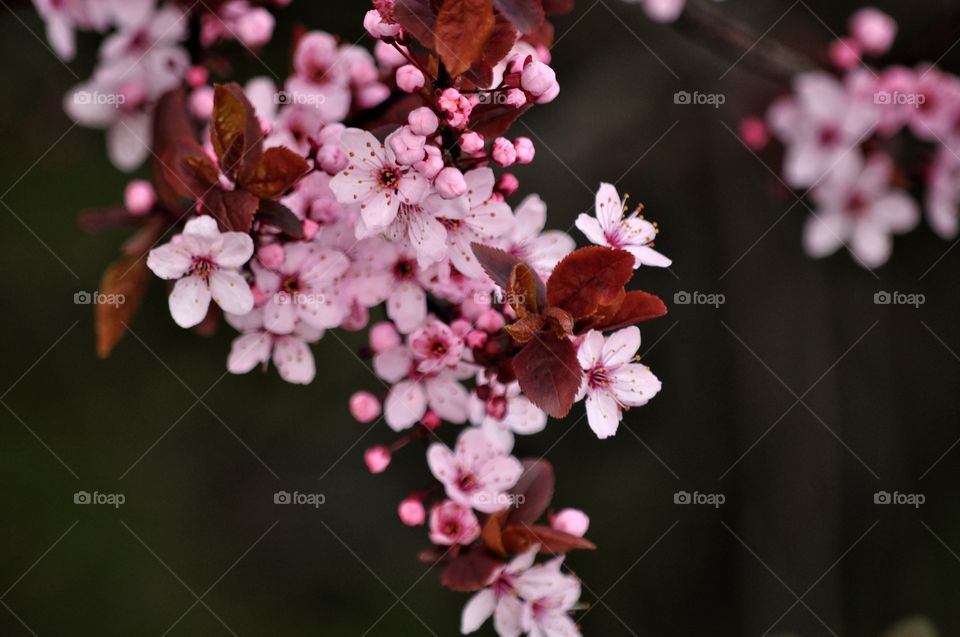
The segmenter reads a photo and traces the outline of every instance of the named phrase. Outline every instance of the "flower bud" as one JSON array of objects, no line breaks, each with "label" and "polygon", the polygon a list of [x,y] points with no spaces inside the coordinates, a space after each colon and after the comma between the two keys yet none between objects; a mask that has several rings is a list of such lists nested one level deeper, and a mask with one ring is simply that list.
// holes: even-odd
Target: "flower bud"
[{"label": "flower bud", "polygon": [[318,223],[311,219],[305,219],[302,223],[303,238],[307,241],[311,241],[315,237],[318,232],[320,227]]},{"label": "flower bud", "polygon": [[433,180],[444,167],[444,162],[438,147],[431,145],[425,145],[426,156],[423,160],[414,164],[414,169],[429,180]]},{"label": "flower bud", "polygon": [[371,349],[377,353],[399,346],[402,342],[399,333],[391,322],[387,321],[383,321],[375,324],[371,327],[369,336]]},{"label": "flower bud", "polygon": [[418,135],[428,136],[436,132],[439,125],[439,119],[432,109],[425,107],[419,107],[408,114],[407,120],[411,130]]},{"label": "flower bud", "polygon": [[395,155],[397,162],[403,165],[412,165],[423,160],[425,156],[425,152],[424,148],[426,140],[424,136],[415,134],[409,126],[403,126],[387,136],[386,143]]},{"label": "flower bud", "polygon": [[495,184],[495,190],[505,196],[509,196],[515,192],[519,187],[519,181],[514,174],[508,172],[506,173],[502,173]]},{"label": "flower bud", "polygon": [[528,164],[533,161],[535,154],[535,148],[532,140],[526,137],[517,137],[513,143],[516,153],[516,161],[520,164]]},{"label": "flower bud", "polygon": [[396,68],[406,63],[406,59],[402,53],[393,46],[379,40],[374,47],[374,56],[380,67],[389,70]]},{"label": "flower bud", "polygon": [[473,330],[465,336],[464,341],[471,349],[483,347],[486,343],[488,339],[488,335],[486,332],[478,330]]},{"label": "flower bud", "polygon": [[432,431],[439,427],[441,423],[440,417],[432,410],[428,410],[421,419],[421,423],[426,427]]},{"label": "flower bud", "polygon": [[214,88],[204,85],[197,88],[190,93],[188,100],[188,104],[190,112],[196,119],[205,120],[209,120],[212,114],[214,106]]},{"label": "flower bud", "polygon": [[523,70],[521,78],[521,85],[523,89],[534,96],[538,97],[549,91],[556,82],[556,76],[554,70],[544,63],[535,60],[527,64]]},{"label": "flower bud", "polygon": [[471,131],[462,134],[460,138],[459,143],[463,151],[468,154],[474,154],[483,150],[484,144],[484,140],[481,134]]},{"label": "flower bud", "polygon": [[868,7],[857,11],[851,18],[848,26],[851,34],[861,46],[863,51],[871,55],[878,56],[885,54],[891,47],[895,39],[898,27],[896,21],[888,15],[877,9]]},{"label": "flower bud", "polygon": [[354,419],[361,423],[368,423],[372,422],[380,415],[381,411],[380,401],[371,393],[364,391],[358,391],[351,396],[349,403],[349,410]]},{"label": "flower bud", "polygon": [[523,90],[516,88],[511,88],[505,92],[504,104],[515,108],[519,108],[525,105],[527,101],[527,97]]},{"label": "flower bud", "polygon": [[410,496],[403,500],[398,507],[398,514],[403,524],[413,527],[424,525],[426,518],[426,512],[422,501],[416,497]]},{"label": "flower bud", "polygon": [[258,249],[257,254],[258,259],[265,268],[273,270],[282,266],[285,258],[285,253],[283,247],[279,244],[274,243],[262,246]]},{"label": "flower bud", "polygon": [[364,454],[364,461],[369,471],[374,474],[382,473],[389,465],[391,461],[391,452],[385,446],[374,446],[366,450]]},{"label": "flower bud", "polygon": [[275,24],[275,19],[271,13],[262,7],[255,7],[243,15],[236,21],[234,29],[239,40],[249,47],[254,48],[262,46],[271,40]]},{"label": "flower bud", "polygon": [[586,533],[589,527],[589,517],[583,512],[577,509],[569,508],[562,510],[556,514],[549,516],[552,529],[582,538]]},{"label": "flower bud", "polygon": [[423,87],[425,80],[423,73],[416,67],[410,64],[406,64],[398,68],[396,72],[396,83],[401,90],[408,93],[413,93],[419,90]]},{"label": "flower bud", "polygon": [[157,200],[156,194],[151,183],[144,180],[133,180],[125,187],[124,198],[125,207],[130,214],[136,216],[141,216],[151,211]]},{"label": "flower bud", "polygon": [[515,163],[517,159],[517,152],[513,144],[507,138],[499,137],[494,140],[491,154],[494,161],[500,166],[507,167]]},{"label": "flower bud", "polygon": [[458,169],[454,167],[444,167],[437,175],[435,179],[434,184],[438,194],[445,199],[452,199],[461,196],[467,192],[467,185],[462,172]]},{"label": "flower bud", "polygon": [[755,117],[747,117],[740,122],[739,131],[740,137],[746,146],[752,150],[757,151],[766,146],[769,141],[770,135],[768,128],[762,119]]},{"label": "flower bud", "polygon": [[187,84],[192,88],[199,88],[207,83],[209,76],[207,69],[205,67],[198,65],[194,65],[189,68],[185,77]]},{"label": "flower bud", "polygon": [[505,324],[504,318],[500,312],[492,309],[488,309],[479,316],[476,322],[477,327],[490,334],[497,333],[504,328]]},{"label": "flower bud", "polygon": [[318,150],[316,156],[317,162],[320,166],[327,174],[334,175],[344,169],[348,163],[347,158],[342,148],[337,143],[328,143],[322,145]]},{"label": "flower bud", "polygon": [[861,46],[855,39],[849,38],[841,38],[833,41],[829,48],[829,57],[831,62],[837,69],[846,71],[855,67],[860,63],[862,56]]}]

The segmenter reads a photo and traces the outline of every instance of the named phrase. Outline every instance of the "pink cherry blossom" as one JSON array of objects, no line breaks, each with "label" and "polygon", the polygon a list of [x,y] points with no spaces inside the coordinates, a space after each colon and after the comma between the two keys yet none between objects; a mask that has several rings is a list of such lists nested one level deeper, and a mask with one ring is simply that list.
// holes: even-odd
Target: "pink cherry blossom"
[{"label": "pink cherry blossom", "polygon": [[148,267],[160,278],[177,281],[169,298],[169,308],[174,321],[182,327],[191,327],[200,323],[206,315],[211,299],[227,312],[244,315],[253,308],[254,301],[249,285],[237,270],[251,259],[253,252],[253,242],[247,234],[236,232],[221,233],[213,217],[199,216],[187,222],[179,241],[173,241],[150,251],[147,261]]},{"label": "pink cherry blossom", "polygon": [[646,366],[632,362],[640,344],[640,330],[632,326],[620,330],[605,338],[600,332],[591,331],[585,336],[578,349],[577,356],[585,375],[582,391],[586,396],[586,408],[589,426],[599,438],[604,439],[615,434],[622,418],[624,409],[644,405],[660,391],[661,383]]},{"label": "pink cherry blossom", "polygon": [[529,195],[516,207],[513,226],[498,239],[497,243],[501,248],[523,260],[546,278],[561,259],[574,250],[576,243],[567,233],[557,230],[543,231],[546,223],[546,205],[538,195]]},{"label": "pink cherry blossom", "polygon": [[491,513],[507,508],[510,502],[505,491],[515,485],[524,470],[520,462],[490,440],[481,429],[469,428],[459,435],[454,452],[441,443],[432,443],[427,454],[428,464],[435,477],[444,485],[447,495],[451,500],[485,513]]},{"label": "pink cherry blossom", "polygon": [[449,546],[457,544],[464,545],[469,545],[480,536],[480,527],[476,516],[472,510],[450,500],[446,500],[442,503],[434,506],[431,510],[429,523],[430,529],[430,540],[436,545]]},{"label": "pink cherry blossom", "polygon": [[468,634],[475,632],[492,615],[494,619],[494,627],[498,635],[520,636],[521,631],[523,606],[516,587],[519,577],[533,566],[539,547],[535,545],[529,549],[513,558],[509,563],[497,568],[491,578],[489,585],[471,597],[463,609],[461,621],[461,633]]},{"label": "pink cherry blossom", "polygon": [[481,427],[491,441],[506,450],[512,449],[514,444],[514,435],[532,435],[545,429],[547,422],[547,415],[521,394],[519,384],[515,382],[505,385],[493,380],[486,384],[481,384],[481,373],[478,377],[478,385],[470,400],[470,422]]},{"label": "pink cherry blossom", "polygon": [[580,635],[579,629],[569,614],[579,599],[581,586],[580,582],[575,576],[563,574],[559,568],[563,558],[556,558],[549,562],[535,566],[519,576],[516,583],[516,589],[524,601],[521,619],[521,629],[531,635],[546,637],[572,637]]},{"label": "pink cherry blossom", "polygon": [[650,247],[658,232],[656,226],[640,216],[641,208],[637,208],[631,215],[624,217],[624,206],[614,186],[603,182],[596,195],[595,206],[596,218],[583,213],[577,217],[576,225],[592,243],[626,250],[635,256],[635,268],[643,265],[665,267],[671,266],[671,260]]},{"label": "pink cherry blossom", "polygon": [[227,362],[228,372],[235,374],[245,374],[259,365],[265,369],[268,362],[272,360],[282,379],[292,384],[310,384],[315,376],[315,362],[309,344],[317,341],[323,336],[323,331],[300,321],[289,334],[279,334],[268,331],[264,326],[264,312],[262,308],[256,308],[244,315],[230,314],[225,315],[227,322],[241,333],[233,342]]},{"label": "pink cherry blossom", "polygon": [[411,205],[420,203],[427,194],[428,182],[417,172],[399,164],[390,148],[385,148],[371,133],[358,129],[348,129],[342,135],[341,142],[348,158],[348,166],[333,178],[330,185],[340,203],[347,204],[359,204],[365,225],[372,229],[382,229],[389,225],[396,216],[401,203]]},{"label": "pink cherry blossom", "polygon": [[850,32],[866,53],[876,56],[883,55],[889,50],[895,39],[897,32],[897,24],[890,16],[872,7],[868,7],[859,10],[850,18],[849,25]]},{"label": "pink cherry blossom", "polygon": [[359,302],[362,306],[372,307],[386,301],[387,316],[393,321],[398,331],[406,335],[421,326],[427,317],[427,301],[422,283],[423,269],[418,265],[417,257],[413,252],[376,237],[360,241],[354,250],[354,259],[345,277],[346,294]]},{"label": "pink cherry blossom", "polygon": [[464,349],[463,341],[448,325],[436,320],[431,320],[410,335],[409,341],[414,356],[417,360],[417,371],[424,374],[436,371],[446,367],[456,366],[460,362]]},{"label": "pink cherry blossom", "polygon": [[811,193],[818,210],[808,218],[804,227],[804,245],[810,256],[819,257],[829,255],[845,244],[863,266],[875,269],[886,262],[892,250],[892,235],[910,231],[919,222],[919,211],[915,202],[906,192],[892,187],[891,181],[893,165],[886,155],[875,155],[864,161],[858,152],[852,161],[837,169]]}]

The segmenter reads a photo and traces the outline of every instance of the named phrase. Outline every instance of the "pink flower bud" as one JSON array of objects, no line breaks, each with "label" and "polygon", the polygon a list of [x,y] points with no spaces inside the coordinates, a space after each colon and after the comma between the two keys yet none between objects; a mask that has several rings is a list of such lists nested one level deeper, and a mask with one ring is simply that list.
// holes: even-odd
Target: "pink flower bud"
[{"label": "pink flower bud", "polygon": [[272,14],[262,7],[256,7],[244,14],[236,21],[234,30],[241,41],[250,48],[260,47],[270,41],[275,25],[275,20]]},{"label": "pink flower bud", "polygon": [[387,137],[386,142],[387,146],[392,150],[396,158],[397,162],[403,165],[412,165],[423,160],[425,156],[425,152],[424,148],[426,140],[424,136],[415,134],[409,126],[402,126]]},{"label": "pink flower bud", "polygon": [[430,430],[434,430],[438,428],[441,424],[441,420],[439,416],[432,410],[428,410],[421,419],[421,423]]},{"label": "pink flower bud", "polygon": [[188,103],[191,114],[197,119],[204,120],[209,120],[212,114],[214,105],[214,88],[205,85],[199,87],[191,92],[188,99]]},{"label": "pink flower bud", "polygon": [[188,85],[192,88],[197,88],[206,84],[208,80],[209,76],[207,69],[202,66],[196,65],[190,67],[187,72],[185,78]]},{"label": "pink flower bud", "polygon": [[505,321],[503,316],[500,312],[490,309],[483,312],[478,318],[476,322],[477,327],[490,334],[498,333],[505,325]]},{"label": "pink flower bud", "polygon": [[320,227],[318,223],[311,219],[305,219],[302,223],[302,228],[305,241],[311,241],[315,237],[318,232]]},{"label": "pink flower bud", "polygon": [[151,211],[157,200],[156,194],[151,183],[144,180],[133,180],[125,187],[124,198],[125,207],[130,214],[136,216],[141,216]]},{"label": "pink flower bud", "polygon": [[374,474],[382,473],[389,466],[391,459],[391,454],[390,450],[383,446],[374,446],[366,450],[364,456],[365,463],[369,471]]},{"label": "pink flower bud", "polygon": [[379,66],[387,70],[393,69],[406,63],[406,58],[394,46],[378,40],[374,48],[374,56]]},{"label": "pink flower bud", "polygon": [[274,296],[271,294],[266,294],[254,285],[255,286],[251,286],[251,291],[254,298],[254,303],[255,307],[261,307]]},{"label": "pink flower bud", "polygon": [[523,90],[516,88],[511,88],[505,92],[504,104],[515,108],[519,108],[526,104],[527,98]]},{"label": "pink flower bud", "polygon": [[439,119],[432,109],[425,107],[420,107],[410,112],[407,119],[409,125],[412,131],[419,135],[428,136],[436,132],[439,125]]},{"label": "pink flower bud", "polygon": [[645,0],[643,7],[648,16],[652,20],[663,23],[668,23],[676,21],[683,9],[685,4],[685,0]]},{"label": "pink flower bud", "polygon": [[402,342],[399,333],[391,322],[387,321],[383,321],[375,324],[371,327],[369,336],[371,349],[377,353],[399,346]]},{"label": "pink flower bud", "polygon": [[328,143],[321,146],[318,150],[316,156],[317,161],[320,166],[327,174],[334,175],[344,169],[348,163],[347,158],[343,150],[338,144],[332,143]]},{"label": "pink flower bud", "polygon": [[833,41],[829,48],[829,57],[831,62],[837,69],[844,70],[849,70],[855,67],[860,63],[862,55],[861,46],[858,41],[852,38],[841,38]]},{"label": "pink flower bud", "polygon": [[442,92],[437,104],[446,115],[447,123],[454,128],[461,129],[467,125],[473,107],[472,103],[454,88],[447,88]]},{"label": "pink flower bud", "polygon": [[482,151],[485,143],[482,135],[481,134],[471,131],[462,134],[460,138],[459,143],[463,151],[468,154],[474,154]]},{"label": "pink flower bud", "polygon": [[388,23],[383,20],[383,16],[375,9],[367,12],[364,17],[363,24],[369,35],[375,39],[396,37],[400,32],[400,26],[397,24]]},{"label": "pink flower bud", "polygon": [[527,64],[523,70],[521,78],[521,85],[523,89],[534,96],[538,97],[549,91],[556,82],[556,76],[554,70],[547,65],[539,61],[534,60]]},{"label": "pink flower bud", "polygon": [[514,174],[508,172],[500,175],[495,185],[495,190],[505,196],[509,196],[517,190],[519,186],[519,181]]},{"label": "pink flower bud", "polygon": [[371,393],[364,391],[358,391],[349,399],[349,410],[354,419],[361,423],[368,423],[372,422],[380,415],[381,411],[380,401]]},{"label": "pink flower bud", "polygon": [[273,270],[279,268],[283,264],[285,257],[285,253],[283,247],[279,244],[274,243],[262,246],[258,249],[257,254],[258,259],[265,268]]},{"label": "pink flower bud", "polygon": [[450,325],[452,332],[461,338],[471,331],[472,327],[470,322],[462,318],[454,320]]},{"label": "pink flower bud", "polygon": [[562,510],[556,514],[549,516],[551,525],[555,530],[579,537],[583,537],[586,533],[589,527],[589,517],[579,509],[568,508]]},{"label": "pink flower bud", "polygon": [[517,137],[513,144],[516,151],[516,161],[520,164],[528,164],[533,161],[535,154],[535,148],[532,140],[526,137]]},{"label": "pink flower bud", "polygon": [[859,42],[863,51],[870,55],[879,56],[885,54],[891,47],[895,39],[898,27],[896,21],[888,15],[877,9],[868,7],[857,11],[850,19],[848,27],[853,37]]},{"label": "pink flower bud", "polygon": [[486,343],[488,339],[488,335],[486,332],[478,330],[473,330],[465,336],[465,342],[470,349],[483,347]]},{"label": "pink flower bud", "polygon": [[560,87],[558,83],[555,82],[548,90],[535,99],[535,104],[545,104],[550,102],[554,100],[558,95],[560,91]]},{"label": "pink flower bud", "polygon": [[398,514],[403,524],[412,527],[420,526],[424,524],[426,519],[426,512],[423,504],[421,500],[412,496],[403,500],[398,507]]},{"label": "pink flower bud", "polygon": [[410,64],[406,64],[398,68],[396,72],[396,82],[398,87],[403,91],[409,93],[413,93],[419,90],[423,87],[425,80],[423,73],[416,67]]},{"label": "pink flower bud", "polygon": [[512,143],[504,137],[499,137],[494,140],[491,154],[494,161],[500,166],[507,167],[515,163],[517,159],[517,152]]},{"label": "pink flower bud", "polygon": [[424,160],[414,164],[414,169],[429,180],[433,180],[444,167],[444,162],[438,147],[431,145],[425,146],[426,155]]},{"label": "pink flower bud", "polygon": [[458,169],[454,167],[444,167],[437,175],[435,179],[434,184],[438,194],[445,199],[452,199],[461,196],[467,192],[467,185],[462,172]]},{"label": "pink flower bud", "polygon": [[746,146],[752,150],[757,151],[766,146],[770,138],[770,133],[766,125],[762,119],[755,117],[746,117],[740,122],[739,131],[740,137]]},{"label": "pink flower bud", "polygon": [[368,109],[376,106],[380,104],[390,96],[391,90],[387,85],[379,82],[375,82],[365,84],[358,89],[356,93],[356,102],[359,107]]}]

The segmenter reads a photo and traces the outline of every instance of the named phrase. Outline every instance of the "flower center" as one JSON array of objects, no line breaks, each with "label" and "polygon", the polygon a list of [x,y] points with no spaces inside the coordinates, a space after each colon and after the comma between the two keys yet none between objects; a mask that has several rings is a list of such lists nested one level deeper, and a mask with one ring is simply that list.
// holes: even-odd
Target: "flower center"
[{"label": "flower center", "polygon": [[479,482],[473,474],[469,473],[461,473],[457,481],[458,488],[463,492],[467,493],[475,489],[479,486]]},{"label": "flower center", "polygon": [[212,273],[218,269],[217,265],[213,260],[205,256],[203,257],[194,257],[193,264],[191,268],[191,272],[206,281]]},{"label": "flower center", "polygon": [[607,371],[603,366],[597,366],[588,371],[588,383],[591,388],[601,388],[612,384]]},{"label": "flower center", "polygon": [[868,202],[861,192],[854,192],[848,199],[846,206],[846,210],[849,215],[855,217],[859,217],[863,215],[867,208]]},{"label": "flower center", "polygon": [[830,126],[820,129],[818,138],[821,146],[832,146],[839,142],[841,136],[839,130],[835,127]]},{"label": "flower center", "polygon": [[396,189],[399,179],[398,173],[392,166],[388,166],[381,169],[380,170],[377,176],[377,181],[378,185],[385,189]]},{"label": "flower center", "polygon": [[403,259],[404,260],[397,261],[393,268],[393,272],[396,279],[402,281],[412,279],[415,271],[414,264],[411,260]]}]

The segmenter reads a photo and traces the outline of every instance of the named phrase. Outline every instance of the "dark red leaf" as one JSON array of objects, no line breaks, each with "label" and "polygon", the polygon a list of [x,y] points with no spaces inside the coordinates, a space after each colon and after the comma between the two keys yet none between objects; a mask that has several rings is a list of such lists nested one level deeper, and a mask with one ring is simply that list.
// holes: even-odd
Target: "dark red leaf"
[{"label": "dark red leaf", "polygon": [[502,528],[509,510],[503,510],[490,515],[484,523],[481,538],[483,545],[493,552],[502,557],[506,555],[506,550],[503,545],[502,538]]},{"label": "dark red leaf", "polygon": [[509,510],[507,524],[533,524],[542,516],[549,506],[553,496],[555,480],[552,465],[547,461],[543,459],[536,460],[524,459],[522,463],[524,471],[517,483],[509,492],[523,498],[516,498],[519,503],[517,507]]},{"label": "dark red leaf", "polygon": [[165,159],[173,145],[183,143],[196,143],[196,131],[187,110],[184,91],[178,88],[163,95],[158,102],[153,114],[152,148],[151,168],[154,184],[161,204],[169,211],[180,211],[179,194],[167,183]]},{"label": "dark red leaf", "polygon": [[105,271],[100,283],[98,292],[99,296],[98,301],[94,308],[97,343],[97,353],[100,358],[106,358],[126,332],[125,324],[130,324],[140,305],[150,278],[145,257],[125,255],[118,259]]},{"label": "dark red leaf", "polygon": [[303,224],[299,218],[287,207],[275,201],[267,199],[261,200],[256,216],[256,219],[261,222],[272,226],[280,230],[289,237],[295,239],[303,239]]},{"label": "dark red leaf", "polygon": [[551,332],[540,332],[512,360],[512,366],[525,396],[553,418],[561,418],[567,415],[578,392],[583,376],[574,347],[568,339],[559,339]]},{"label": "dark red leaf", "polygon": [[436,21],[436,13],[431,5],[431,0],[396,0],[394,7],[394,20],[429,49],[433,49],[435,44],[433,26]]},{"label": "dark red leaf", "polygon": [[471,115],[471,129],[487,138],[493,138],[504,134],[510,127],[531,105],[526,105],[520,108],[507,107],[499,105],[482,105],[474,108]]},{"label": "dark red leaf", "polygon": [[215,85],[214,108],[211,124],[211,141],[220,163],[221,170],[231,179],[243,181],[261,160],[263,134],[253,107],[238,84],[231,83],[224,85]]},{"label": "dark red leaf", "polygon": [[556,266],[547,284],[547,296],[549,304],[566,310],[576,319],[586,317],[594,313],[600,305],[609,305],[615,301],[625,285],[632,277],[635,258],[627,251],[596,246],[579,249],[568,255]]},{"label": "dark red leaf", "polygon": [[440,578],[441,584],[452,590],[459,592],[473,592],[481,589],[488,585],[497,568],[504,563],[483,550],[471,550],[453,558],[445,567]]},{"label": "dark red leaf", "polygon": [[516,265],[523,263],[519,258],[500,249],[473,242],[471,246],[479,263],[494,282],[504,290],[508,289],[510,275]]},{"label": "dark red leaf", "polygon": [[561,15],[572,11],[574,7],[574,0],[542,0],[542,4],[545,14],[549,16],[556,15]]},{"label": "dark red leaf", "polygon": [[495,21],[493,29],[484,47],[483,57],[483,61],[491,66],[495,65],[501,61],[509,54],[517,40],[519,35],[516,28],[513,25],[506,17],[498,13],[495,16]]},{"label": "dark red leaf", "polygon": [[493,0],[444,0],[436,19],[434,31],[436,50],[450,75],[455,77],[462,74],[483,57],[484,46],[494,27]]},{"label": "dark red leaf", "polygon": [[308,163],[299,155],[284,147],[272,147],[265,151],[258,162],[241,184],[244,189],[258,197],[265,199],[273,199],[279,197],[298,181],[310,168]]},{"label": "dark red leaf", "polygon": [[163,179],[168,187],[176,196],[188,198],[192,202],[202,198],[211,189],[217,186],[219,178],[219,171],[213,162],[204,150],[197,142],[190,140],[186,140],[170,145],[162,159]]},{"label": "dark red leaf", "polygon": [[203,198],[201,211],[216,218],[222,231],[249,232],[254,216],[257,212],[260,200],[252,194],[242,190],[226,191],[218,187],[213,189]]},{"label": "dark red leaf", "polygon": [[494,0],[497,9],[507,17],[517,28],[520,32],[525,34],[536,31],[544,21],[545,17],[544,10],[539,0]]},{"label": "dark red leaf", "polygon": [[506,331],[517,344],[525,344],[534,338],[543,328],[547,320],[541,314],[530,314],[518,320],[512,324],[505,326]]},{"label": "dark red leaf", "polygon": [[538,313],[540,307],[546,303],[546,289],[539,275],[523,262],[515,265],[510,274],[506,291],[508,296],[507,301],[521,319],[528,314]]},{"label": "dark red leaf", "polygon": [[637,290],[627,292],[624,301],[617,312],[613,316],[599,324],[591,326],[592,329],[605,330],[616,330],[640,322],[660,317],[667,313],[667,309],[661,298],[646,292]]},{"label": "dark red leaf", "polygon": [[502,535],[505,548],[510,553],[521,553],[536,543],[540,545],[539,552],[552,555],[564,554],[572,550],[581,549],[592,550],[597,547],[588,540],[544,526],[510,525],[503,529]]}]

